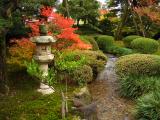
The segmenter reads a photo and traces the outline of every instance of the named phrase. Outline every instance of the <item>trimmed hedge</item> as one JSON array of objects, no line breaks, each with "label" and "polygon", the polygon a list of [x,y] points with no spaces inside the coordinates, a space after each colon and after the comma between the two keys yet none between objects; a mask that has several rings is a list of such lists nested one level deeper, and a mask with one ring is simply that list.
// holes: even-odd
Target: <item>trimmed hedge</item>
[{"label": "trimmed hedge", "polygon": [[130,48],[131,48],[131,43],[134,39],[139,38],[141,38],[141,36],[133,35],[129,35],[131,36],[128,36],[124,38],[123,39],[123,40],[125,47]]},{"label": "trimmed hedge", "polygon": [[82,86],[92,81],[93,79],[93,75],[92,68],[90,66],[86,65],[83,66],[78,68],[71,73],[71,79],[77,83],[81,86]]},{"label": "trimmed hedge", "polygon": [[138,52],[143,53],[153,53],[157,51],[159,46],[159,44],[156,40],[148,38],[136,38],[138,39],[134,39],[131,43],[131,47]]},{"label": "trimmed hedge", "polygon": [[114,45],[114,38],[112,36],[108,36],[106,35],[104,36],[99,36],[96,41],[97,41],[99,48],[105,52],[112,46]]},{"label": "trimmed hedge", "polygon": [[[70,50],[66,50],[61,53],[57,53],[57,52],[54,53],[55,57],[54,61],[50,64],[50,67],[54,67],[57,71],[58,75],[58,79],[64,81],[62,80],[68,79],[72,84],[72,82],[75,83],[75,82],[79,84],[80,85],[84,84],[86,82],[90,82],[95,79],[100,71],[103,70],[107,61],[107,57],[100,51],[81,50],[73,50],[75,51]],[[91,72],[92,69],[92,74]],[[85,79],[87,80],[84,80]]]},{"label": "trimmed hedge", "polygon": [[86,63],[85,64],[90,66],[92,68],[93,74],[93,78],[95,79],[97,77],[98,73],[102,71],[104,68],[107,61],[107,59],[106,55],[102,54],[104,53],[100,51],[92,51],[86,50],[80,51],[82,50],[78,50],[74,51],[74,52],[79,55],[84,55],[86,59]]},{"label": "trimmed hedge", "polygon": [[128,55],[120,57],[119,59],[116,63],[116,73],[120,76],[118,77],[122,77],[126,75],[158,75],[160,71],[160,56],[155,55],[139,54],[131,54],[133,55]]},{"label": "trimmed hedge", "polygon": [[132,49],[121,47],[117,46],[113,46],[109,48],[108,52],[115,55],[120,56],[131,54],[133,53]]}]

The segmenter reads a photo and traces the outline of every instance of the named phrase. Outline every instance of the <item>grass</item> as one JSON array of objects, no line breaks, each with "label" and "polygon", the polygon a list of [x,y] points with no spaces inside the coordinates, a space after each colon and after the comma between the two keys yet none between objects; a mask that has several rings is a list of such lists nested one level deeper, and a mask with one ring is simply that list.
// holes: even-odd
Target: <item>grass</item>
[{"label": "grass", "polygon": [[[1,97],[0,95],[0,120],[62,120],[61,117],[61,103],[62,99],[61,97],[60,88],[65,89],[65,85],[58,85],[54,86],[56,92],[50,95],[43,95],[37,92],[36,90],[39,84],[39,81],[36,80],[31,77],[29,77],[25,71],[20,71],[17,73],[10,73],[9,75],[11,92],[10,92],[9,96],[5,96]],[[69,98],[72,97],[75,86],[68,86],[68,96]],[[65,119],[67,120],[71,120],[72,118],[72,111],[69,109],[70,110],[68,116],[69,117]],[[70,108],[72,103],[70,101],[69,104],[69,108]]]}]

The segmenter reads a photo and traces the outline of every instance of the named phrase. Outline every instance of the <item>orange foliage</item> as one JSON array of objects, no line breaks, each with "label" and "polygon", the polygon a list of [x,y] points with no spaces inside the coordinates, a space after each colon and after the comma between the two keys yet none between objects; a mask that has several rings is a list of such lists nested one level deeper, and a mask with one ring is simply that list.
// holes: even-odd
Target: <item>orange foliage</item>
[{"label": "orange foliage", "polygon": [[21,38],[21,40],[15,39],[14,39],[11,41],[15,43],[15,44],[9,48],[10,59],[7,61],[9,64],[16,64],[21,65],[25,64],[22,62],[26,61],[30,61],[32,58],[35,47],[35,43],[34,45],[28,38]]},{"label": "orange foliage", "polygon": [[[59,42],[53,46],[57,48],[58,49],[61,45],[61,48],[66,48],[63,46],[67,46],[67,48],[69,47],[71,49],[91,49],[92,47],[92,46],[81,41],[79,35],[74,33],[77,28],[73,28],[74,20],[70,18],[66,18],[61,15],[52,11],[54,10],[50,7],[45,7],[41,8],[41,16],[45,17],[47,19],[42,21],[40,20],[35,23],[27,23],[31,28],[32,29],[32,33],[31,36],[39,35],[39,28],[38,26],[42,23],[46,24],[49,27],[47,28],[52,28],[54,24],[54,26],[59,33],[55,35]],[[50,36],[53,32],[53,35],[55,31],[51,31],[51,30],[47,33],[50,33]],[[64,40],[63,41],[63,42],[60,41]],[[69,42],[70,44],[67,43]],[[59,44],[60,42],[60,45]],[[68,45],[65,45],[66,44]]]}]

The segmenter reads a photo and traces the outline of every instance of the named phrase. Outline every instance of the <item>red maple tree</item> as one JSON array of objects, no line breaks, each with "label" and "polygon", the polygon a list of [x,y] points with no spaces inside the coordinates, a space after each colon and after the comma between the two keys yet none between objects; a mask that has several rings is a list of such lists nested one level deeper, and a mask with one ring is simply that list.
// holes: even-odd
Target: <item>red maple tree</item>
[{"label": "red maple tree", "polygon": [[[41,19],[35,22],[28,22],[27,25],[31,28],[32,32],[30,35],[31,36],[35,36],[40,34],[39,31],[39,25],[43,23],[44,24],[48,26],[48,28],[51,28],[53,29],[49,29],[49,30],[48,34],[51,35],[51,34],[55,36],[58,40],[58,41],[54,46],[60,49],[63,48],[64,48],[65,44],[69,44],[66,42],[70,42],[70,45],[68,46],[67,47],[71,49],[91,49],[92,47],[92,46],[81,41],[81,40],[78,34],[75,34],[75,30],[77,30],[77,28],[73,28],[72,26],[74,25],[74,20],[70,18],[66,18],[60,14],[54,12],[53,9],[54,8],[48,7],[47,6],[42,8],[41,9],[40,15],[45,19]],[[54,26],[54,30],[53,27],[53,25]],[[58,32],[55,32],[56,31]]]}]

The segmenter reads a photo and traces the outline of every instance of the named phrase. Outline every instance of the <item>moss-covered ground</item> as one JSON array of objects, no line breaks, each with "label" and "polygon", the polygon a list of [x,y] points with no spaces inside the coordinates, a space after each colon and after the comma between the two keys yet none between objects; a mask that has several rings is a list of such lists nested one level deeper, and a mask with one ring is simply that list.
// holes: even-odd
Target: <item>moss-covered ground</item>
[{"label": "moss-covered ground", "polygon": [[[61,120],[61,104],[62,100],[61,93],[61,88],[63,92],[64,88],[65,90],[65,85],[61,84],[54,85],[55,91],[56,92],[50,95],[43,95],[37,92],[36,90],[39,85],[39,81],[36,80],[29,76],[25,71],[26,70],[20,70],[22,71],[13,72],[8,75],[9,76],[10,86],[10,91],[8,96],[0,96],[0,120]],[[75,86],[68,86],[68,97],[71,98],[73,93],[73,91],[75,88]],[[72,119],[71,114],[72,112],[70,108],[71,106],[71,102],[68,102],[69,106],[69,113],[67,118],[66,119],[70,120]]]}]

